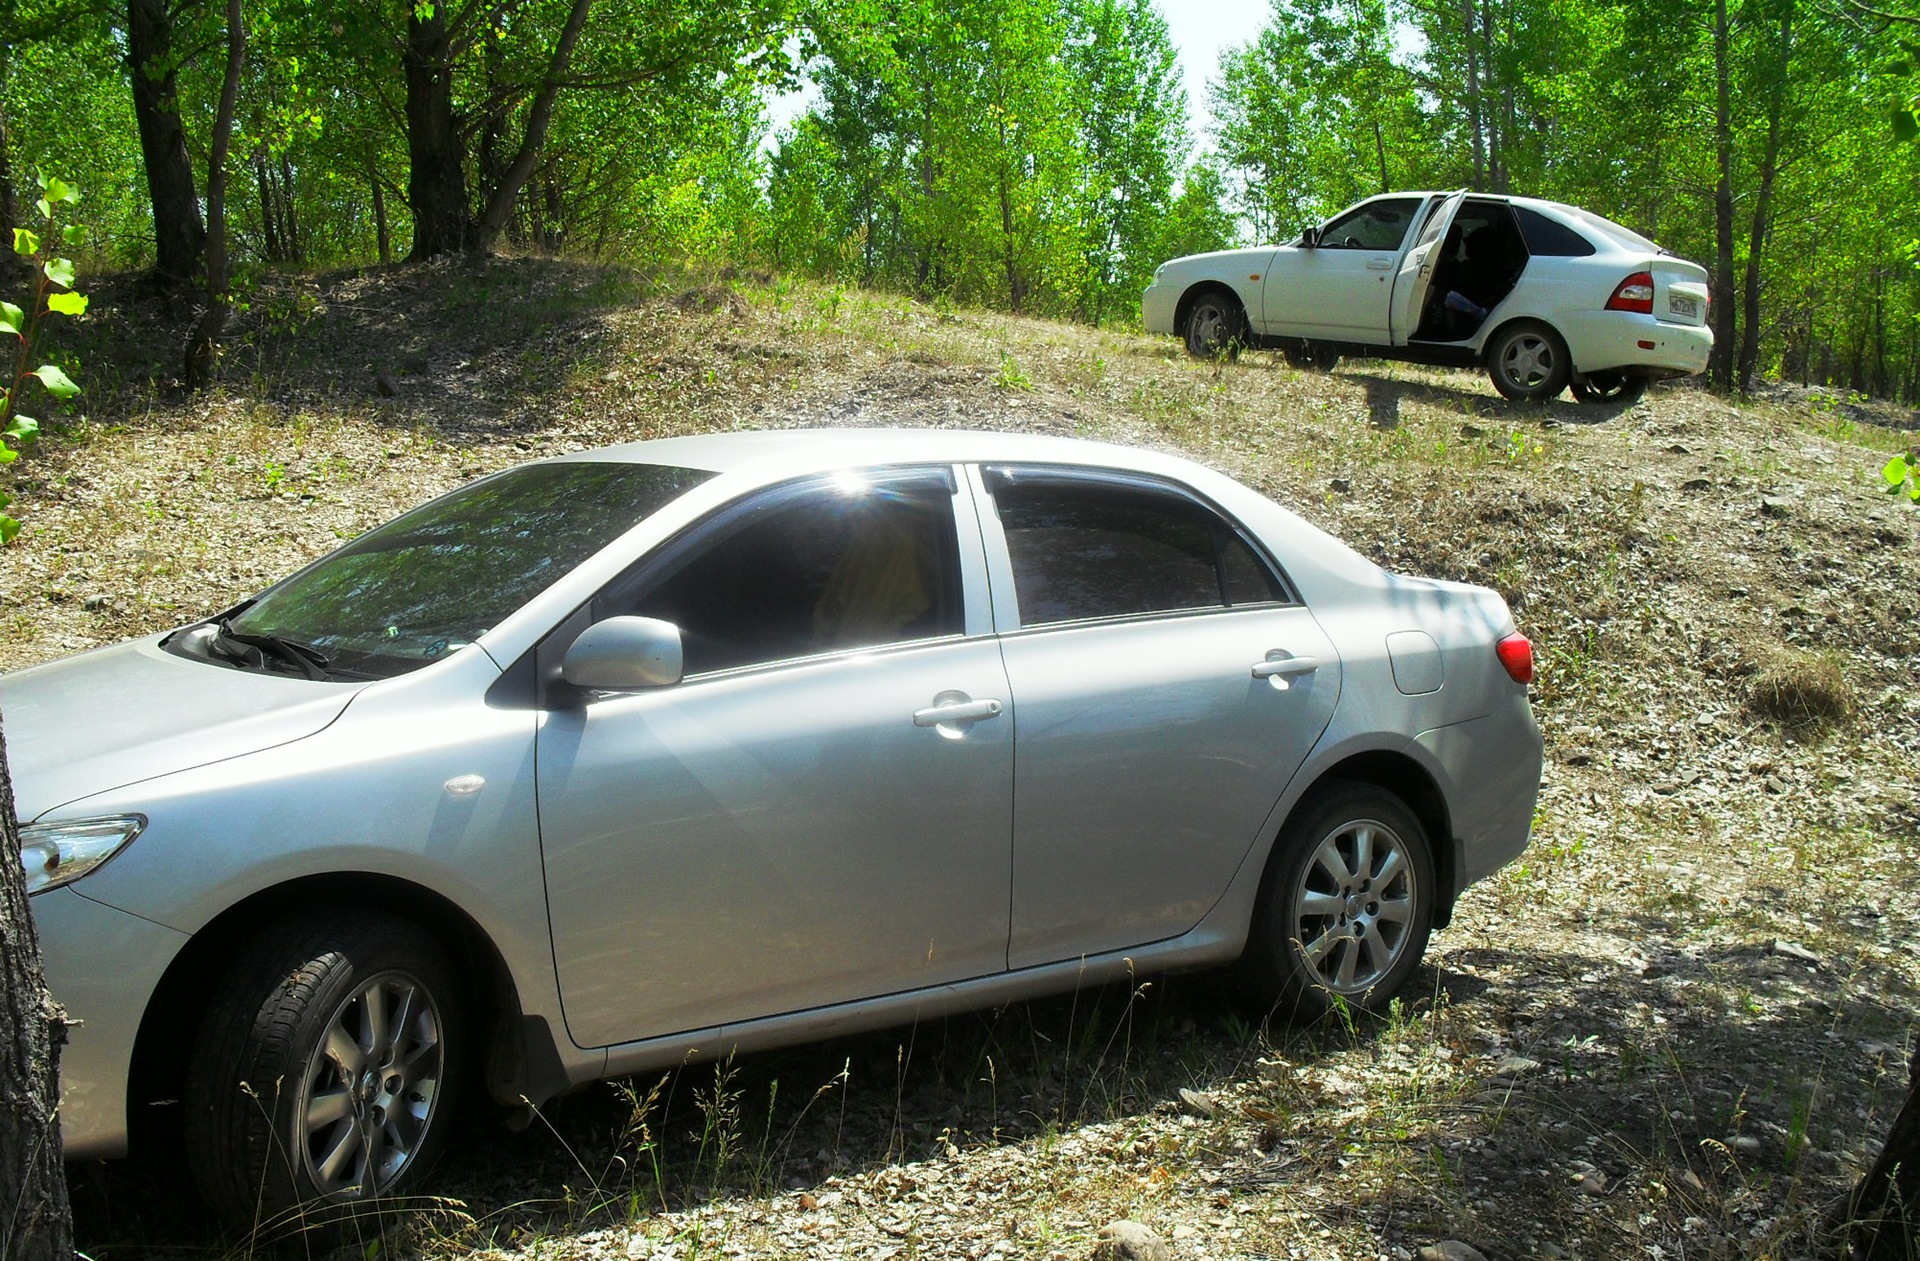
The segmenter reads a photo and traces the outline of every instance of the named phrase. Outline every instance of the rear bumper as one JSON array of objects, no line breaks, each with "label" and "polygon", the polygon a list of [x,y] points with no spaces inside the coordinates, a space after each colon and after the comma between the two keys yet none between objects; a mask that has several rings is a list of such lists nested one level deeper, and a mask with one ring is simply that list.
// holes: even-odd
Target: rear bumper
[{"label": "rear bumper", "polygon": [[60,1061],[61,1094],[60,1111],[65,1156],[71,1160],[124,1156],[128,1143],[128,1084],[135,1040],[148,1001],[165,970],[188,940],[187,935],[90,900],[69,887],[47,891],[32,898],[31,907],[43,954],[49,989],[75,1022]]},{"label": "rear bumper", "polygon": [[1429,754],[1440,775],[1442,789],[1449,806],[1457,850],[1453,897],[1518,858],[1528,843],[1540,785],[1543,756],[1542,734],[1522,691],[1516,685],[1514,697],[1484,717],[1425,731],[1414,739]]},{"label": "rear bumper", "polygon": [[1565,315],[1557,322],[1566,339],[1576,372],[1584,374],[1624,369],[1655,378],[1689,375],[1705,371],[1714,338],[1709,326],[1668,323],[1648,315],[1604,310]]}]

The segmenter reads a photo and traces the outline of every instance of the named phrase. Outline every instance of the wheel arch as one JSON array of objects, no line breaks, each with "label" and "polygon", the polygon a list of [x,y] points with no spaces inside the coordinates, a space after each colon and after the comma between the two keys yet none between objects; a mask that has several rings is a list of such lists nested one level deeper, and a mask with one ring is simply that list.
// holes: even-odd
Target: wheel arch
[{"label": "wheel arch", "polygon": [[1214,277],[1195,282],[1182,292],[1175,309],[1175,331],[1183,336],[1192,307],[1202,296],[1211,293],[1221,293],[1231,298],[1239,307],[1250,326],[1249,305],[1245,296],[1228,282]]},{"label": "wheel arch", "polygon": [[[1387,791],[1405,803],[1427,832],[1431,845],[1438,894],[1432,926],[1442,929],[1449,923],[1456,895],[1459,858],[1446,799],[1433,775],[1414,758],[1402,752],[1381,749],[1355,753],[1324,769],[1293,805],[1280,829],[1314,805],[1321,796],[1340,784],[1362,783]],[[1277,844],[1268,863],[1284,861]]]},{"label": "wheel arch", "polygon": [[167,1139],[180,1121],[179,1108],[150,1106],[180,1100],[196,1034],[217,988],[208,978],[224,975],[248,940],[277,917],[336,902],[381,911],[419,925],[437,940],[468,984],[480,1035],[481,1074],[496,1103],[541,1102],[571,1085],[544,1018],[524,1015],[518,990],[504,958],[481,926],[459,906],[439,893],[404,879],[373,872],[335,872],[299,878],[257,892],[226,909],[196,932],[171,962],[149,998],[134,1041],[127,1095],[130,1145],[136,1150]]}]

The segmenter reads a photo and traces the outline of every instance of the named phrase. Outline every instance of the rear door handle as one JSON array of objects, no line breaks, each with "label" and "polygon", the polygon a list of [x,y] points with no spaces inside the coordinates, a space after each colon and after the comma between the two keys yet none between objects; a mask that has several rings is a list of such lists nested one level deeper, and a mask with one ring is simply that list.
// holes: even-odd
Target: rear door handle
[{"label": "rear door handle", "polygon": [[1317,659],[1309,656],[1289,656],[1271,657],[1253,665],[1251,671],[1253,678],[1290,677],[1312,672],[1318,669]]},{"label": "rear door handle", "polygon": [[920,727],[935,727],[952,723],[975,721],[999,716],[1003,711],[1003,703],[995,698],[961,702],[938,704],[915,711],[912,716],[913,724]]},{"label": "rear door handle", "polygon": [[1369,270],[1382,271],[1392,270],[1394,265],[1393,260],[1389,258],[1373,258],[1368,260],[1366,265]]}]

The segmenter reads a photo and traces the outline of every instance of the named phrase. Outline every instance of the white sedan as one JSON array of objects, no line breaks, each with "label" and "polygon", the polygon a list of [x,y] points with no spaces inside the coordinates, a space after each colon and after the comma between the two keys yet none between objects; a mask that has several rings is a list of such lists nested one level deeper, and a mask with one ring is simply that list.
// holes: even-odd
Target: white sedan
[{"label": "white sedan", "polygon": [[1513,400],[1541,401],[1570,388],[1580,402],[1630,403],[1651,380],[1703,372],[1714,339],[1707,322],[1708,272],[1620,225],[1573,206],[1536,199],[1485,194],[1413,192],[1375,196],[1304,232],[1297,242],[1181,257],[1160,265],[1142,300],[1147,331],[1182,335],[1191,353],[1209,357],[1249,345],[1280,348],[1296,366],[1331,368],[1341,355],[1354,354],[1452,366],[1484,366],[1500,393]]}]

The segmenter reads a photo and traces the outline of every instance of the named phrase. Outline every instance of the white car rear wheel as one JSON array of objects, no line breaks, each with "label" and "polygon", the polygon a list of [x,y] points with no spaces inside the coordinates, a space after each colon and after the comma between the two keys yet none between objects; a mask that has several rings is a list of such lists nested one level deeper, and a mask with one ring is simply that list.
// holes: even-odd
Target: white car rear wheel
[{"label": "white car rear wheel", "polygon": [[1560,394],[1567,386],[1571,376],[1571,361],[1564,339],[1548,325],[1532,321],[1521,321],[1502,327],[1489,342],[1486,354],[1487,370],[1496,390],[1509,400],[1529,402],[1546,401]]}]

